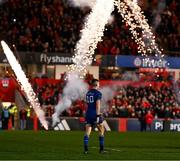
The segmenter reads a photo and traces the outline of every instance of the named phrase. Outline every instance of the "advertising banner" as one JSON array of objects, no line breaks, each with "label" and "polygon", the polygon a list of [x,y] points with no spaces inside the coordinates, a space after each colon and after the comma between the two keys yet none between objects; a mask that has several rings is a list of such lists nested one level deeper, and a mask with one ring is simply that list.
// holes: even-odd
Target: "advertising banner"
[{"label": "advertising banner", "polygon": [[174,120],[154,120],[153,127],[154,131],[176,131],[180,132],[180,119],[176,119]]},{"label": "advertising banner", "polygon": [[73,63],[72,59],[72,55],[71,54],[59,53],[47,53],[31,52],[20,52],[18,53],[19,57],[20,58],[22,63],[33,64],[39,64],[54,65],[58,65],[56,64],[63,65],[68,65]]},{"label": "advertising banner", "polygon": [[43,64],[71,64],[73,63],[72,58],[72,56],[65,55],[54,53],[47,54],[41,53],[39,56],[39,57],[38,61]]},{"label": "advertising banner", "polygon": [[[159,119],[155,119],[152,124],[151,129],[151,130],[150,129],[148,126],[146,129],[146,131],[153,131],[155,132],[156,130],[157,132],[160,131],[158,132],[163,131],[173,131],[180,132],[180,119],[170,120]],[[127,123],[127,131],[140,131],[140,127],[141,125],[139,120],[137,119],[126,119],[128,120]]]},{"label": "advertising banner", "polygon": [[[117,131],[121,132],[136,131],[136,132],[141,131],[141,125],[140,121],[136,118],[106,118],[104,122],[104,126],[106,131]],[[50,130],[62,131],[67,130],[65,131],[76,130],[84,130],[85,128],[85,120],[81,118],[77,117],[61,117],[61,121],[57,123],[54,127],[50,127]],[[159,119],[155,119],[152,124],[151,129],[148,126],[144,131],[158,132],[169,131],[180,132],[180,119],[170,120]],[[27,120],[27,128],[28,130],[32,130],[37,128],[37,130],[43,130],[43,128],[37,118],[38,123],[38,127],[35,128],[35,122],[32,118]],[[52,121],[50,117],[49,119],[47,119],[50,125],[51,125]]]},{"label": "advertising banner", "polygon": [[120,55],[116,57],[116,66],[122,67],[126,67],[143,68],[165,68],[180,69],[180,58],[178,57],[164,57],[164,59],[161,59],[157,57],[150,57],[134,56],[130,56]]}]

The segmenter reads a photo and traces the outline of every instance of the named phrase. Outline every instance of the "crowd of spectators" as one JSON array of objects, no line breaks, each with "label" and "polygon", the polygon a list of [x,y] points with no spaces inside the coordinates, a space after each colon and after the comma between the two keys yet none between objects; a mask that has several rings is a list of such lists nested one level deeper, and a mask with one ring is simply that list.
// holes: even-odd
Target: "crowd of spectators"
[{"label": "crowd of spectators", "polygon": [[[68,54],[73,54],[76,43],[80,37],[80,30],[82,29],[84,20],[88,13],[90,13],[90,7],[83,8],[73,7],[68,0],[4,0],[0,2],[0,38],[6,40],[11,47],[15,50],[29,52],[56,52]],[[161,86],[152,85],[152,84],[144,86],[133,86],[131,85],[119,87],[113,99],[108,101],[103,112],[105,117],[120,117],[139,118],[141,114],[150,111],[155,118],[175,119],[180,117],[180,110],[179,108],[180,100],[178,92],[173,85],[167,85],[162,83],[165,82],[172,81],[172,75],[166,75],[154,73],[145,73],[137,71],[129,71],[112,73],[112,71],[105,69],[106,71],[101,72],[100,78],[107,79],[130,81],[157,81],[161,82]],[[162,1],[154,0],[142,0],[141,6],[148,20],[148,22],[153,28],[154,35],[155,35],[157,44],[164,48],[167,54],[172,54],[178,52],[180,49],[180,1],[174,0],[166,0]],[[103,41],[99,42],[95,53],[98,55],[137,55],[138,46],[132,38],[128,25],[122,21],[120,14],[119,15],[116,9],[113,13],[113,20],[111,24],[107,25],[107,29],[104,33]],[[34,88],[47,117],[51,117],[54,112],[54,108],[62,97],[62,93],[65,82],[61,81],[57,83],[49,83],[42,86],[35,85]],[[67,110],[63,111],[62,116],[76,116],[80,117],[84,116],[85,111],[87,107],[84,100],[76,100]],[[8,109],[2,108],[1,115],[4,129],[8,129],[8,121],[10,117],[14,118],[13,114],[8,112]],[[21,110],[19,113],[21,129],[25,129],[27,113],[29,113],[25,110]],[[87,75],[86,79],[88,80],[92,79],[92,75]],[[180,80],[178,80],[179,89],[180,87]],[[15,126],[13,121],[11,126]],[[161,5],[163,1],[165,4]]]},{"label": "crowd of spectators", "polygon": [[165,118],[169,119],[170,118],[174,119],[176,118],[180,118],[180,112],[178,104],[176,99],[177,97],[174,93],[173,88],[169,87],[165,85],[160,86],[162,87],[157,88],[156,86],[136,87],[131,86],[123,87],[120,88],[117,94],[111,102],[110,100],[110,106],[109,110],[106,114],[107,116],[112,117],[125,117],[138,118],[140,114],[143,110],[147,111],[151,111],[155,118]]},{"label": "crowd of spectators", "polygon": [[[69,54],[73,53],[76,43],[80,37],[80,30],[82,29],[85,16],[91,11],[87,7],[82,9],[71,6],[67,0],[34,0],[30,1],[24,0],[3,0],[0,6],[0,38],[6,40],[11,47],[15,47],[19,51],[42,52],[56,52]],[[172,86],[163,85],[159,88],[153,86],[135,87],[131,86],[121,87],[116,91],[116,94],[113,99],[108,102],[109,108],[103,113],[108,117],[138,117],[142,110],[151,111],[155,117],[162,118],[180,118],[180,110],[178,109],[177,96]],[[158,44],[168,51],[179,51],[180,47],[180,16],[179,12],[180,8],[180,1],[172,0],[165,0],[166,5],[160,12],[159,7],[161,2],[157,0],[144,0],[142,4],[140,4],[149,22],[154,28],[155,36]],[[102,55],[116,55],[120,54],[131,55],[136,55],[138,46],[131,37],[132,37],[127,24],[122,21],[122,18],[115,9],[112,23],[108,25],[104,33],[103,41],[98,43],[96,53]],[[34,87],[41,104],[46,112],[46,116],[51,116],[54,111],[54,107],[62,97],[62,92],[64,85],[64,81],[54,84],[47,84],[40,87],[38,86]],[[115,79],[128,80],[133,78],[133,81],[158,81],[154,79],[161,81],[170,81],[171,77],[167,76],[165,80],[163,76],[155,74],[153,78],[150,73],[149,79],[147,73],[142,74],[133,72],[119,74],[119,70],[112,78],[112,72],[110,71],[110,76],[107,71],[102,72],[102,74],[106,73],[105,77]],[[61,114],[64,116],[83,116],[86,109],[86,105],[85,101],[77,100],[66,110]],[[87,76],[88,81],[92,76]]]},{"label": "crowd of spectators", "polygon": [[82,16],[86,13],[79,10],[81,9],[70,7],[66,0],[58,1],[60,0],[44,0],[38,1],[40,0],[35,1],[17,0],[8,0],[3,3],[0,8],[1,18],[0,32],[4,37],[10,45],[15,45],[18,51],[25,51],[48,52],[54,52],[71,53],[79,36],[78,35],[80,29],[82,24],[81,25]]},{"label": "crowd of spectators", "polygon": [[[178,103],[179,97],[175,91],[175,90],[171,84],[162,83],[162,82],[151,84],[142,85],[141,83],[134,85],[132,84],[124,86],[118,88],[115,92],[114,98],[106,103],[106,107],[103,114],[107,117],[123,117],[138,118],[143,109],[145,111],[149,111],[157,118],[180,118],[180,111]],[[46,116],[51,117],[54,112],[54,107],[62,97],[62,88],[61,83],[55,84],[53,85],[49,83],[41,87],[37,87],[37,91],[38,97],[42,106],[43,106],[46,113]],[[60,115],[65,116],[76,116],[80,117],[84,116],[86,109],[86,104],[84,100],[77,100],[67,109]]]},{"label": "crowd of spectators", "polygon": [[[80,30],[82,29],[84,18],[91,11],[87,7],[82,9],[71,6],[67,0],[36,0],[32,1],[22,0],[4,0],[0,7],[0,33],[1,39],[5,39],[12,47],[13,43],[18,51],[57,52],[72,54],[76,43],[80,37]],[[149,23],[154,26],[155,34],[158,44],[167,50],[174,51],[179,51],[180,41],[180,25],[179,21],[180,17],[179,13],[180,2],[175,0],[165,0],[165,7],[161,8],[161,12],[159,11],[160,1],[156,0],[145,0],[140,5],[144,11]],[[114,55],[121,54],[130,54],[134,55],[137,54],[137,44],[132,40],[128,25],[123,22],[121,17],[116,10],[113,12],[114,18],[112,23],[108,25],[103,38],[103,41],[99,43],[95,54],[105,55],[110,54]]]},{"label": "crowd of spectators", "polygon": [[[153,118],[165,118],[166,120],[173,119],[180,119],[180,107],[179,109],[180,101],[180,94],[178,89],[180,88],[180,77],[176,83],[163,81],[159,82],[156,81],[152,82],[145,82],[143,83],[138,81],[133,83],[131,80],[128,84],[119,83],[120,85],[113,88],[114,92],[114,96],[110,99],[104,104],[104,101],[102,104],[103,113],[105,117],[122,118],[137,118],[141,119],[142,115],[149,113],[153,115]],[[56,80],[45,78],[41,79],[37,78],[31,82],[37,82],[32,85],[39,99],[42,108],[45,112],[46,117],[51,118],[55,108],[57,104],[62,98],[63,92],[62,92],[66,82],[65,80]],[[2,128],[6,130],[9,126],[8,122],[11,120],[11,124],[12,128],[18,127],[17,120],[19,114],[20,121],[20,129],[26,129],[26,121],[28,117],[33,118],[34,114],[33,110],[28,107],[21,109],[17,109],[16,105],[12,104],[6,108],[0,104],[0,121],[1,119],[3,124]],[[83,117],[87,108],[86,100],[76,100],[72,105],[61,113],[61,116],[79,117]],[[86,81],[94,77],[90,74],[86,76],[87,80]]]}]

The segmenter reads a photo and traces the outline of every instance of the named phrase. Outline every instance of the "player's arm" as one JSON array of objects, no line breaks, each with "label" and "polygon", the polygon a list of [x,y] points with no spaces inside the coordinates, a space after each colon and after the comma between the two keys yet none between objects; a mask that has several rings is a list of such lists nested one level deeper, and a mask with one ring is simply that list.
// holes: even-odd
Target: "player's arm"
[{"label": "player's arm", "polygon": [[96,111],[97,115],[98,115],[102,114],[100,113],[100,109],[101,103],[99,98],[96,102]]},{"label": "player's arm", "polygon": [[96,101],[96,110],[97,116],[97,120],[96,120],[98,124],[101,124],[103,121],[103,117],[100,111],[100,106],[101,104],[100,99]]}]

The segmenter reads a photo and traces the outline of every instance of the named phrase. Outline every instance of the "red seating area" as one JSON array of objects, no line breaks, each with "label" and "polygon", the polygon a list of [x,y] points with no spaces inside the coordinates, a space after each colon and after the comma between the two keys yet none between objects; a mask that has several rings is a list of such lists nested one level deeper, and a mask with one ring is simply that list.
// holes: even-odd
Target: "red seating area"
[{"label": "red seating area", "polygon": [[[11,47],[19,51],[42,52],[57,52],[65,54],[73,54],[76,43],[80,37],[80,31],[83,26],[83,21],[85,17],[90,11],[89,7],[81,9],[70,5],[67,0],[6,0],[0,4],[0,38],[6,40]],[[138,72],[138,77],[130,73],[130,77],[134,80],[129,80],[129,74],[127,72],[116,75],[113,78],[111,72],[103,71],[100,76],[102,79],[109,79],[140,82],[138,85],[134,86],[130,84],[118,87],[116,94],[113,99],[108,102],[108,108],[104,111],[104,115],[108,117],[138,117],[139,112],[143,109],[152,111],[153,115],[159,118],[180,118],[180,111],[177,103],[179,100],[177,93],[171,78],[169,75],[164,76],[155,74],[148,75],[147,73],[142,75]],[[154,32],[158,45],[165,49],[170,56],[179,56],[178,53],[180,49],[180,1],[174,0],[165,0],[166,5],[161,8],[162,12],[157,12],[161,1],[155,0],[143,0],[143,3],[140,4],[148,20],[149,24],[154,27]],[[117,55],[121,54],[126,55],[137,55],[137,44],[135,43],[129,30],[129,26],[122,21],[122,17],[115,11],[113,12],[114,18],[112,23],[108,25],[104,33],[103,41],[98,43],[96,54],[105,55]],[[58,81],[41,79],[36,81],[33,85],[42,106],[43,106],[47,116],[51,116],[54,110],[54,107],[61,98],[62,96],[62,91],[65,84],[63,80]],[[84,101],[77,100],[71,107],[61,114],[65,116],[83,116],[86,106]],[[157,87],[157,83],[147,83],[142,85],[141,81],[154,82],[159,81],[161,85]],[[169,80],[171,84],[166,84]]]},{"label": "red seating area", "polygon": [[[105,82],[101,81],[101,85],[105,85],[109,84],[110,86],[114,85],[119,88],[114,92],[116,93],[113,99],[107,102],[107,108],[103,112],[106,117],[129,117],[131,118],[138,117],[139,111],[144,110],[149,110],[158,118],[180,118],[180,112],[179,107],[177,103],[179,98],[177,98],[176,92],[171,83],[153,82],[146,83],[138,82],[131,82],[111,81],[112,85],[106,81]],[[54,111],[54,107],[61,98],[62,96],[62,87],[60,82],[48,83],[48,78],[44,84],[45,85],[36,86],[38,97],[41,103],[44,107],[47,116],[51,116]],[[78,100],[73,103],[71,107],[70,107],[61,114],[64,116],[83,116],[86,109],[86,105],[85,101]],[[44,81],[42,78],[38,82]]]},{"label": "red seating area", "polygon": [[[18,51],[54,52],[72,53],[76,43],[79,38],[79,34],[83,24],[82,25],[83,20],[90,10],[88,7],[83,9],[72,7],[67,1],[51,0],[32,1],[22,0],[8,0],[1,4],[0,9],[0,33],[1,39],[5,39],[11,46],[14,44]],[[157,43],[166,50],[171,51],[178,51],[180,48],[180,30],[179,32],[180,24],[179,22],[180,16],[179,12],[180,8],[180,2],[175,0],[165,0],[166,5],[159,14],[159,6],[161,2],[157,0],[143,0],[143,3],[140,4],[147,18],[150,25],[154,26]],[[131,36],[127,24],[123,23],[120,15],[115,10],[113,14],[114,16],[114,21],[108,26],[104,36],[103,41],[99,43],[96,53],[103,55],[112,54],[110,55],[126,54],[124,55],[130,54],[137,55],[137,46]],[[153,20],[157,19],[157,21]]]}]

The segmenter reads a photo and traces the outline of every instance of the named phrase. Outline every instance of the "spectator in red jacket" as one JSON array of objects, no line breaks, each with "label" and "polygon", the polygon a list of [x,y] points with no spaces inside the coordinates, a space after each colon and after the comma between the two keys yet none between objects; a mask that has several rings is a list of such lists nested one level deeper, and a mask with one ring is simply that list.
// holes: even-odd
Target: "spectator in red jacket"
[{"label": "spectator in red jacket", "polygon": [[148,127],[151,132],[151,127],[153,120],[153,114],[152,116],[150,109],[145,116],[146,125],[146,129],[147,131]]}]

